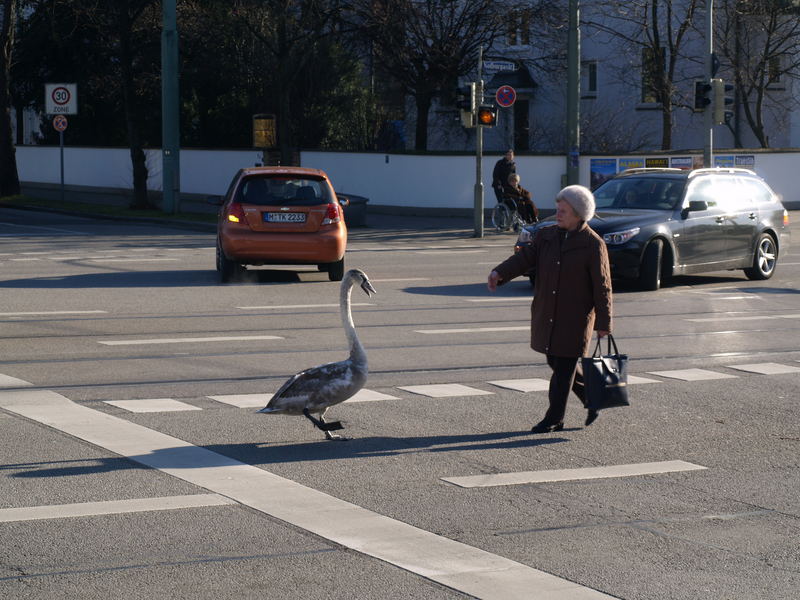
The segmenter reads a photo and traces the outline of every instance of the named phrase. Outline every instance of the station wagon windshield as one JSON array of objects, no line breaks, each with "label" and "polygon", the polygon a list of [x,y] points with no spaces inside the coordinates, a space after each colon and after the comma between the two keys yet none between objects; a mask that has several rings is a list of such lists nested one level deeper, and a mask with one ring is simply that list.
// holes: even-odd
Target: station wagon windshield
[{"label": "station wagon windshield", "polygon": [[686,178],[661,178],[650,176],[646,177],[625,177],[609,180],[594,191],[597,209],[634,209],[657,210],[674,210],[681,201],[686,183]]}]

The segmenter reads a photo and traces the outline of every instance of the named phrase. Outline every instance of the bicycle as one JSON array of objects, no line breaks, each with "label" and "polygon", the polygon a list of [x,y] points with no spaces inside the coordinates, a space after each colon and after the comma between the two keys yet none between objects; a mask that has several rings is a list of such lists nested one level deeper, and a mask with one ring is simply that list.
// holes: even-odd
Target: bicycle
[{"label": "bicycle", "polygon": [[491,218],[492,223],[497,231],[507,231],[512,228],[515,232],[520,230],[526,223],[524,219],[520,216],[516,203],[511,199],[506,198],[498,202],[492,211]]}]

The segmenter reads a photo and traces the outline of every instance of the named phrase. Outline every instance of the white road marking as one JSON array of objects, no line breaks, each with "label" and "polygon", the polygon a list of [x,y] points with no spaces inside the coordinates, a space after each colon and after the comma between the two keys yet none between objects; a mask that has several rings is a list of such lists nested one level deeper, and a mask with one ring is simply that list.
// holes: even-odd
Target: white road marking
[{"label": "white road marking", "polygon": [[751,316],[726,316],[702,318],[685,319],[690,322],[706,322],[729,321],[740,321],[763,320],[788,319],[796,319],[800,318],[800,314],[790,314],[786,315],[773,315]]},{"label": "white road marking", "polygon": [[[252,306],[239,306],[234,308],[242,310],[290,309],[311,308],[340,308],[340,303],[329,303],[327,304],[308,304],[286,305],[274,305]],[[375,304],[369,303],[352,303],[351,306],[375,306]]]},{"label": "white road marking", "polygon": [[375,279],[371,279],[372,282],[377,283],[405,282],[428,281],[432,278],[420,277],[416,278],[393,278]]},{"label": "white road marking", "polygon": [[235,501],[217,494],[195,494],[191,495],[81,503],[70,504],[0,509],[0,522],[9,522],[94,516],[179,509],[231,505],[237,504]]},{"label": "white road marking", "polygon": [[372,390],[366,389],[361,389],[351,398],[345,401],[345,403],[349,403],[368,402],[390,400],[398,400],[400,398]]},{"label": "white road marking", "polygon": [[545,391],[549,390],[549,380],[533,378],[535,379],[519,379],[511,380],[489,381],[488,383],[499,387],[522,392]]},{"label": "white road marking", "polygon": [[776,363],[759,363],[755,364],[728,365],[729,368],[750,372],[768,375],[791,373],[800,372],[800,367],[798,367]]},{"label": "white road marking", "polygon": [[29,261],[39,261],[42,259],[40,258],[36,258],[30,257],[32,258],[13,258],[8,260],[11,261],[18,262]]},{"label": "white road marking", "polygon": [[[14,227],[28,229],[36,229],[46,231],[52,231],[77,235],[89,235],[88,233],[58,228],[40,226],[15,224],[11,223],[3,222],[0,225],[10,227]],[[3,237],[15,237],[19,235],[26,236],[32,236],[41,235],[43,234],[27,233],[21,234],[3,234]]]},{"label": "white road marking", "polygon": [[682,461],[681,460],[660,462],[570,469],[556,470],[530,471],[514,473],[502,473],[471,476],[441,478],[442,480],[464,488],[487,487],[539,483],[636,476],[707,469],[705,467]]},{"label": "white road marking", "polygon": [[538,597],[557,600],[612,598],[605,594],[483,550],[446,538],[379,514],[255,467],[139,425],[74,403],[51,391],[18,391],[0,394],[0,407],[68,434],[137,462],[231,499],[338,544],[383,561],[469,595],[482,598],[529,599],[533,590]]},{"label": "white road marking", "polygon": [[509,326],[507,327],[490,327],[468,328],[437,329],[421,330],[415,330],[416,333],[435,335],[443,334],[478,333],[517,331],[529,331],[531,326]]},{"label": "white road marking", "polygon": [[156,399],[125,400],[113,401],[104,401],[104,403],[135,413],[169,412],[186,411],[198,411],[202,409],[183,402],[168,398],[160,398]]},{"label": "white road marking", "polygon": [[737,376],[701,369],[686,369],[684,370],[673,370],[648,372],[651,374],[667,378],[677,379],[685,381],[694,381],[736,378]]},{"label": "white road marking", "polygon": [[7,388],[24,387],[31,386],[33,385],[29,382],[16,378],[2,374],[0,374],[0,388]]},{"label": "white road marking", "polygon": [[178,261],[181,259],[173,258],[152,258],[140,257],[138,258],[97,258],[87,259],[91,262],[116,263],[139,262],[157,262]]},{"label": "white road marking", "polygon": [[498,298],[483,298],[465,299],[469,302],[481,303],[504,302],[518,302],[531,303],[531,297],[516,298],[512,298],[500,297]]},{"label": "white road marking", "polygon": [[493,395],[493,392],[485,391],[460,384],[434,384],[430,385],[399,386],[399,389],[420,395],[437,398],[484,395]]},{"label": "white road marking", "polygon": [[182,343],[218,342],[235,341],[281,340],[286,338],[278,336],[261,335],[259,336],[236,336],[214,337],[186,338],[159,338],[135,340],[120,340],[98,341],[99,344],[112,346],[135,345],[163,344]]},{"label": "white road marking", "polygon": [[432,250],[420,250],[414,251],[418,254],[429,255],[460,254],[468,254],[487,253],[487,250],[478,250],[448,249],[434,249]]},{"label": "white road marking", "polygon": [[271,393],[241,394],[229,395],[207,396],[212,400],[240,408],[261,408],[265,407],[275,392]]},{"label": "white road marking", "polygon": [[107,314],[107,311],[99,310],[77,310],[73,311],[40,311],[18,312],[4,312],[0,313],[0,317],[5,316],[38,316],[61,315],[67,315],[98,314]]}]

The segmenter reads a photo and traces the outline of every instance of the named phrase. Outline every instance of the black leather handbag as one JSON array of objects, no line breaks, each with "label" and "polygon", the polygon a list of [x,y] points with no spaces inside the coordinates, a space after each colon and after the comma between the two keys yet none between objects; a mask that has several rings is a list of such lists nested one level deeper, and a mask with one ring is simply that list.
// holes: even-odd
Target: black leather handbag
[{"label": "black leather handbag", "polygon": [[586,408],[592,410],[599,410],[613,407],[629,405],[627,385],[627,371],[628,355],[620,354],[613,336],[608,334],[607,354],[602,354],[601,339],[598,339],[592,356],[580,358],[583,372]]}]

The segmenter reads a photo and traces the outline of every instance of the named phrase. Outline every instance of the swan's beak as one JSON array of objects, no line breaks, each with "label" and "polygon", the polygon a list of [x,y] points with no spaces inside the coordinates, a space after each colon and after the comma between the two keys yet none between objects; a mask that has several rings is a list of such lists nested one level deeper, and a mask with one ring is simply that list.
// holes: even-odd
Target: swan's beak
[{"label": "swan's beak", "polygon": [[369,296],[371,297],[372,295],[377,293],[376,291],[370,282],[366,279],[365,278],[361,284],[361,286],[362,290]]}]

